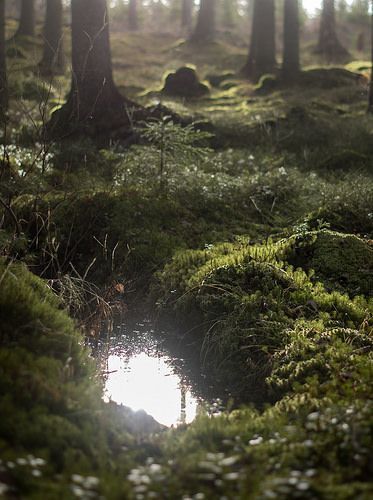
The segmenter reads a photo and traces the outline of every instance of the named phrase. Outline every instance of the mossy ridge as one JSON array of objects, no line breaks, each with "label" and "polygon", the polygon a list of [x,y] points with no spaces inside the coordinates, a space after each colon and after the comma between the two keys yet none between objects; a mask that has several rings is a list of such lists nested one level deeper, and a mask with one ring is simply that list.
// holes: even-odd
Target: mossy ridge
[{"label": "mossy ridge", "polygon": [[[165,312],[170,311],[184,323],[186,319],[190,323],[208,371],[217,377],[218,373],[225,373],[228,387],[238,400],[261,402],[271,398],[266,390],[265,379],[270,373],[274,354],[285,347],[289,341],[289,332],[302,322],[306,325],[314,324],[317,332],[321,333],[336,328],[359,329],[364,322],[372,323],[369,317],[373,311],[373,302],[360,295],[352,299],[336,289],[326,289],[324,284],[315,278],[312,270],[295,269],[286,262],[287,257],[293,255],[299,241],[307,242],[303,259],[312,258],[314,254],[306,253],[310,245],[323,238],[346,241],[346,236],[328,231],[314,231],[300,237],[296,236],[276,242],[269,241],[266,245],[256,246],[241,242],[218,245],[202,251],[183,252],[177,255],[160,276],[160,290],[164,295],[160,302]],[[362,246],[366,264],[370,265],[370,247],[363,241],[353,237],[353,243]],[[325,268],[324,280],[332,284],[334,276],[327,273]],[[364,274],[360,278],[364,284]]]},{"label": "mossy ridge", "polygon": [[[1,410],[0,433],[0,456],[5,472],[3,480],[14,493],[25,498],[70,498],[72,493],[72,474],[98,477],[97,492],[113,498],[120,498],[127,494],[128,484],[125,480],[119,480],[118,476],[125,477],[132,464],[132,459],[137,453],[135,442],[136,429],[131,422],[131,411],[106,405],[101,399],[102,387],[82,336],[74,327],[73,321],[59,308],[58,301],[44,282],[30,273],[25,266],[17,263],[6,263],[3,258],[0,262],[0,314],[2,321],[0,340],[0,406]],[[26,457],[38,457],[38,465],[30,465],[36,461]]]}]

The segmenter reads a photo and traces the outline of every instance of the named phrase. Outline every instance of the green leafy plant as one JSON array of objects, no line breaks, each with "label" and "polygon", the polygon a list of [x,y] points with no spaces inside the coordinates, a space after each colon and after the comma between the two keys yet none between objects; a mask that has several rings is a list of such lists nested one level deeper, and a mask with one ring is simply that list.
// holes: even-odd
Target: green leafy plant
[{"label": "green leafy plant", "polygon": [[167,180],[167,176],[172,173],[170,170],[172,163],[177,159],[178,163],[188,164],[206,155],[209,149],[204,145],[206,141],[212,137],[211,133],[201,131],[196,128],[195,124],[191,124],[183,127],[179,124],[175,124],[169,116],[165,116],[161,119],[152,121],[145,123],[139,131],[142,138],[151,145],[158,158],[158,173],[161,191],[165,188]]}]

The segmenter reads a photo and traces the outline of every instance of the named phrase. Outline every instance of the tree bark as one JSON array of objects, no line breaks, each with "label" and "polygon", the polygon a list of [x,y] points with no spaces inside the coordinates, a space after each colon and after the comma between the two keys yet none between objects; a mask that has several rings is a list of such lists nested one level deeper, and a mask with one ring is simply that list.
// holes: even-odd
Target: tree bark
[{"label": "tree bark", "polygon": [[216,5],[216,0],[201,0],[197,23],[195,30],[191,38],[192,41],[196,42],[207,41],[213,39],[215,34],[215,27]]},{"label": "tree bark", "polygon": [[368,113],[373,114],[373,0],[371,2],[372,13],[371,11],[371,72],[369,89],[368,108]]},{"label": "tree bark", "polygon": [[335,0],[323,0],[323,7],[321,17],[318,42],[315,53],[319,54],[328,62],[340,62],[346,60],[349,56],[348,51],[343,47],[338,38],[336,30],[335,5]]},{"label": "tree bark", "polygon": [[189,31],[191,27],[192,23],[193,5],[193,0],[182,0],[181,21],[181,28],[184,30]]},{"label": "tree bark", "polygon": [[19,24],[18,29],[15,36],[35,36],[35,0],[22,0],[21,4],[21,8]]},{"label": "tree bark", "polygon": [[273,73],[276,67],[275,46],[275,9],[274,0],[254,0],[252,29],[250,49],[247,62],[242,71],[243,75],[255,81],[257,81],[263,75],[267,73]]},{"label": "tree bark", "polygon": [[138,19],[137,0],[129,0],[128,11],[128,24],[129,30],[133,31],[137,31],[139,26]]},{"label": "tree bark", "polygon": [[284,40],[283,53],[282,78],[286,81],[292,81],[296,79],[299,73],[300,67],[299,42],[299,4],[298,0],[284,0]]},{"label": "tree bark", "polygon": [[0,120],[4,120],[7,111],[8,105],[7,76],[6,67],[5,35],[5,0],[0,0]]},{"label": "tree bark", "polygon": [[224,28],[231,29],[234,27],[235,23],[235,13],[237,10],[237,5],[235,1],[233,0],[222,0],[221,11],[222,9],[222,23],[224,27]]},{"label": "tree bark", "polygon": [[124,134],[132,134],[130,114],[133,104],[119,93],[113,79],[109,34],[108,15],[106,0],[71,0],[72,26],[72,81],[70,93],[67,102],[58,110],[54,113],[47,128],[49,134],[57,137],[73,134],[100,135],[107,135],[112,130],[121,129]]},{"label": "tree bark", "polygon": [[44,31],[44,46],[42,59],[39,65],[41,73],[44,75],[62,74],[65,66],[63,42],[63,7],[62,0],[47,0],[46,9],[46,13]]}]

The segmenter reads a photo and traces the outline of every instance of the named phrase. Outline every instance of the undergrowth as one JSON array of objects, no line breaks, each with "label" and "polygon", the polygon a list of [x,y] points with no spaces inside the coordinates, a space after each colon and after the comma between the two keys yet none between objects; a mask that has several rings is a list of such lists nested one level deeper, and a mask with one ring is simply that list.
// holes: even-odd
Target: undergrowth
[{"label": "undergrowth", "polygon": [[[115,142],[104,148],[89,139],[50,145],[42,132],[49,113],[61,103],[70,83],[64,76],[51,83],[34,77],[29,64],[40,52],[40,41],[9,46],[11,114],[2,134],[0,185],[0,310],[2,321],[0,332],[0,495],[27,498],[147,498],[174,499],[371,498],[371,375],[373,202],[371,119],[365,115],[365,86],[345,84],[335,89],[296,88],[277,90],[265,96],[230,71],[227,77],[220,72],[242,65],[247,52],[225,41],[207,46],[205,55],[172,37],[144,36],[145,53],[134,35],[113,40],[116,80],[128,96],[148,105],[160,98],[153,84],[182,61],[196,64],[199,73],[217,81],[208,98],[190,103],[168,100],[163,103],[197,124],[184,128],[165,120],[138,131],[139,141],[130,147]],[[179,324],[177,339],[205,368],[212,387],[229,390],[232,399],[220,416],[201,415],[192,425],[153,435],[139,433],[138,414],[101,402],[102,388],[83,337],[67,314],[87,317],[98,311],[87,331],[95,333],[116,306],[120,310],[148,292],[164,319]],[[120,53],[134,70],[126,74],[118,63]],[[35,278],[20,261],[45,280]],[[151,431],[160,429],[145,417]],[[153,50],[161,63],[154,64]]]}]

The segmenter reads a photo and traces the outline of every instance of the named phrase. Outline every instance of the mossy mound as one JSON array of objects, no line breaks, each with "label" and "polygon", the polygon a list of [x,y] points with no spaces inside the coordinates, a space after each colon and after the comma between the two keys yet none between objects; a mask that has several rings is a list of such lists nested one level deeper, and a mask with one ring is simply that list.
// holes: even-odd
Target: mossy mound
[{"label": "mossy mound", "polygon": [[206,79],[210,84],[213,87],[219,88],[222,84],[226,82],[235,78],[236,74],[232,72],[223,72],[225,73],[215,74],[208,74],[206,75]]},{"label": "mossy mound", "polygon": [[294,244],[289,253],[285,254],[285,259],[292,265],[308,271],[312,269],[316,272],[316,278],[321,280],[326,286],[347,292],[352,296],[361,294],[369,297],[373,297],[373,247],[370,243],[363,240],[354,235],[347,235],[326,230],[308,233],[295,237]]},{"label": "mossy mound", "polygon": [[[1,493],[9,494],[9,498],[71,498],[75,486],[87,491],[84,495],[104,496],[108,498],[128,498],[128,485],[123,480],[131,465],[130,448],[134,448],[135,419],[130,411],[120,407],[107,405],[101,400],[102,388],[82,335],[75,329],[72,321],[59,307],[58,301],[44,282],[32,275],[25,266],[0,260],[0,405],[1,411],[0,434]],[[82,476],[81,484],[74,483],[73,474]],[[88,486],[83,485],[86,476],[94,477]],[[119,482],[116,474],[122,477]]]},{"label": "mossy mound", "polygon": [[[359,328],[366,318],[368,309],[373,309],[362,296],[352,300],[342,292],[356,291],[350,295],[371,295],[371,274],[366,275],[367,266],[371,266],[371,248],[364,242],[353,236],[340,235],[336,233],[321,231],[259,246],[239,244],[219,245],[208,250],[181,253],[165,269],[161,276],[160,287],[163,292],[163,311],[172,311],[172,315],[178,317],[184,331],[193,328],[195,345],[200,348],[208,371],[215,376],[224,372],[226,382],[233,395],[240,400],[262,401],[266,399],[265,377],[270,373],[273,360],[273,354],[287,345],[289,332],[299,323],[316,324],[319,331],[331,328]],[[341,286],[340,268],[333,263],[333,258],[339,263],[344,262],[347,275],[344,282],[346,289]],[[359,249],[356,262],[353,257]]]},{"label": "mossy mound", "polygon": [[281,82],[279,78],[274,75],[263,75],[260,79],[254,90],[255,94],[260,95],[265,95],[270,93],[273,92],[281,87]]},{"label": "mossy mound", "polygon": [[[367,78],[361,73],[356,73],[343,68],[316,68],[304,71],[300,71],[297,77],[292,81],[293,85],[305,88],[317,88],[325,90],[336,89],[343,87],[363,87],[367,85]],[[266,95],[277,90],[289,87],[289,82],[285,80],[279,75],[263,75],[255,88],[255,93],[259,95]]]},{"label": "mossy mound", "polygon": [[162,93],[172,96],[186,98],[199,98],[209,94],[209,89],[207,85],[201,83],[196,72],[193,68],[186,66],[180,68],[175,72],[169,74],[166,78]]},{"label": "mossy mound", "polygon": [[342,68],[317,68],[304,71],[299,74],[298,84],[307,87],[313,87],[325,89],[330,89],[348,86],[365,86],[367,82],[366,78],[360,73],[355,73]]}]

